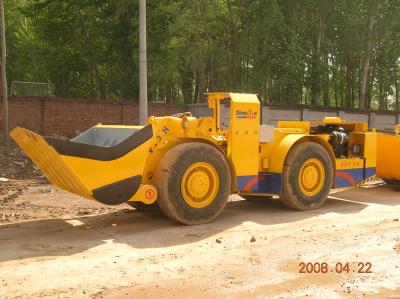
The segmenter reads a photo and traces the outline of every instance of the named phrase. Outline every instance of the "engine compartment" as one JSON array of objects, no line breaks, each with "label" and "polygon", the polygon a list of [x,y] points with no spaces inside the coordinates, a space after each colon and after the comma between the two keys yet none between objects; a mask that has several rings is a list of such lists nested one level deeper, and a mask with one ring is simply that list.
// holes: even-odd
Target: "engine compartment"
[{"label": "engine compartment", "polygon": [[335,157],[338,158],[361,157],[363,153],[364,144],[363,144],[362,140],[357,140],[357,138],[353,138],[353,132],[355,132],[352,127],[347,127],[337,124],[323,124],[311,128],[311,134],[315,135],[319,135],[323,134],[325,135],[329,135],[328,141],[332,148],[335,154]]}]

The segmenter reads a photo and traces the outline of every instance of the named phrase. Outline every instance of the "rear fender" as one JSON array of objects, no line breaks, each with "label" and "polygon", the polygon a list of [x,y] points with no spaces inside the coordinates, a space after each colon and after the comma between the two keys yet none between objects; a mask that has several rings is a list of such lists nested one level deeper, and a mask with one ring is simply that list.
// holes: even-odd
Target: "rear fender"
[{"label": "rear fender", "polygon": [[[287,156],[292,148],[298,143],[307,142],[314,142],[320,144],[328,153],[332,162],[333,168],[335,174],[336,168],[336,163],[335,156],[333,150],[327,141],[319,137],[314,135],[298,134],[289,134],[281,139],[276,145],[273,150],[270,159],[269,172],[276,173],[283,173],[284,166]],[[332,187],[336,186],[334,180]]]}]

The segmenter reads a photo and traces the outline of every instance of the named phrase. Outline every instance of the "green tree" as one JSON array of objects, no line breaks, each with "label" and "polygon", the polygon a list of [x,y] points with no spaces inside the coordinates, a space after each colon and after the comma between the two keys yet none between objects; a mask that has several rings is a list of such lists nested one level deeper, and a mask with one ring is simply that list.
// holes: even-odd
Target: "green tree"
[{"label": "green tree", "polygon": [[[399,109],[400,52],[398,44],[400,28],[400,0],[251,0],[217,0],[181,1],[153,0],[148,2],[148,31],[149,91],[151,99],[171,103],[197,103],[205,101],[204,93],[219,90],[258,93],[268,102],[284,105],[300,104],[385,109]],[[48,82],[52,84],[56,95],[64,97],[75,97],[117,99],[138,99],[138,1],[123,0],[6,0],[7,36],[9,52],[9,80]]]}]

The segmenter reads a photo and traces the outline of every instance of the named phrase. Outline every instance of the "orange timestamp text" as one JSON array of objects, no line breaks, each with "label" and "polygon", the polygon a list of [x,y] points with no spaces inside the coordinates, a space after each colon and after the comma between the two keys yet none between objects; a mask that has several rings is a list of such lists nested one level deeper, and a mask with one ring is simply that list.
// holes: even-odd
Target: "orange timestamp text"
[{"label": "orange timestamp text", "polygon": [[347,262],[339,262],[330,265],[326,262],[314,262],[316,263],[308,262],[299,262],[299,273],[306,274],[317,274],[336,273],[340,274],[345,273],[354,273],[367,274],[372,273],[372,262],[357,262],[353,263]]}]

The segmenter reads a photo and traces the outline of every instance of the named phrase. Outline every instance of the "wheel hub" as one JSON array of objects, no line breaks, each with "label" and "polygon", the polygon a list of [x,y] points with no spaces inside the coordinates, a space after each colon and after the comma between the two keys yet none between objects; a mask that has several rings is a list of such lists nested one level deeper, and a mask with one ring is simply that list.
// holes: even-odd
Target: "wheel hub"
[{"label": "wheel hub", "polygon": [[305,161],[300,169],[298,180],[299,186],[302,193],[307,196],[314,196],[318,194],[322,189],[324,185],[325,179],[325,170],[324,166],[320,160],[313,158]]},{"label": "wheel hub", "polygon": [[219,180],[218,175],[215,169],[211,164],[203,162],[199,162],[191,165],[185,172],[182,178],[181,183],[181,191],[183,198],[191,207],[198,208],[202,208],[206,207],[212,203],[217,194],[219,186]]},{"label": "wheel hub", "polygon": [[191,196],[196,198],[200,198],[204,197],[207,193],[210,187],[210,179],[208,175],[204,171],[197,169],[188,179],[188,192]]},{"label": "wheel hub", "polygon": [[310,189],[314,188],[318,181],[318,170],[313,166],[308,166],[304,171],[303,176],[303,180],[306,187]]}]

